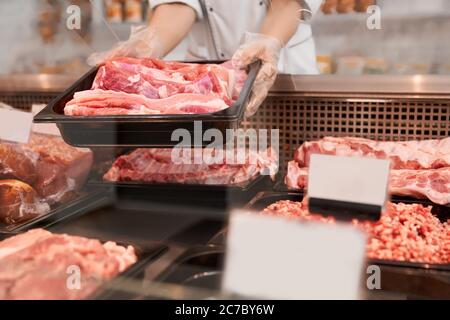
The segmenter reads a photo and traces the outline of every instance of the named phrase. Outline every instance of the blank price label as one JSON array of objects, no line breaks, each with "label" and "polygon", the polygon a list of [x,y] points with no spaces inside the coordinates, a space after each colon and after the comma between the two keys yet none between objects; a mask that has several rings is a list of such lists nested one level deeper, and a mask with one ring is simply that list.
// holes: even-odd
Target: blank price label
[{"label": "blank price label", "polygon": [[264,216],[236,210],[231,216],[227,244],[227,251],[223,289],[227,292],[252,298],[279,299],[359,299],[365,251],[365,237],[363,233],[350,225],[338,223],[331,225],[319,223],[301,223],[283,218],[270,216]]},{"label": "blank price label", "polygon": [[29,112],[26,112],[15,109],[4,108],[0,108],[0,139],[6,141],[22,143],[28,143],[29,138],[33,120],[33,114]]},{"label": "blank price label", "polygon": [[387,197],[390,161],[377,159],[313,154],[311,157],[308,178],[308,194],[310,211],[325,214],[344,213],[349,217],[363,215],[367,218],[378,219],[385,205]]}]

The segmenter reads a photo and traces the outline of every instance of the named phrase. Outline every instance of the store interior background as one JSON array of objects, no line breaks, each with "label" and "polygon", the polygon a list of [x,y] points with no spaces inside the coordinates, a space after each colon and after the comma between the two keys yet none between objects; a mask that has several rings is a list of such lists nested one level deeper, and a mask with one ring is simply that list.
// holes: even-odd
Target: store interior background
[{"label": "store interior background", "polygon": [[[378,73],[397,74],[450,74],[450,1],[442,0],[377,0],[381,8],[382,22],[382,30],[368,30],[366,26],[367,14],[355,13],[326,15],[319,13],[312,22],[319,58],[332,65],[331,73],[344,74]],[[114,23],[108,22],[108,27],[104,15],[103,0],[92,0],[92,7],[87,0],[67,1],[52,1],[65,8],[72,3],[83,3],[82,35],[66,29],[64,24],[65,10],[62,10],[62,17],[53,40],[45,44],[38,28],[41,13],[46,10],[46,0],[0,0],[0,74],[25,73],[62,73],[80,75],[86,70],[85,60],[92,52],[107,49],[116,42],[116,37],[126,40],[131,26],[137,24],[126,22]],[[182,59],[184,55],[185,42],[167,57],[167,59]],[[322,73],[330,72],[326,67],[322,68]],[[366,62],[366,68],[358,65]],[[86,20],[86,13],[92,17]]]}]

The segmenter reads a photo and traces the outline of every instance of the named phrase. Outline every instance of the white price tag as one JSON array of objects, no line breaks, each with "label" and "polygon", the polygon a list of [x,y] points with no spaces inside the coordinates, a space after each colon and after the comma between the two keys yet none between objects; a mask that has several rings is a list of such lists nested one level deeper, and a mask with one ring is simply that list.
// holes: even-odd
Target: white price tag
[{"label": "white price tag", "polygon": [[29,138],[31,130],[33,119],[33,114],[29,112],[26,112],[15,109],[9,108],[0,108],[0,139],[13,142],[24,143],[28,143]]},{"label": "white price tag", "polygon": [[232,213],[230,221],[223,288],[226,292],[233,293],[249,297],[271,299],[359,299],[365,256],[365,236],[361,231],[348,224],[301,223],[279,217],[256,215],[241,211]]},{"label": "white price tag", "polygon": [[390,161],[370,158],[345,157],[339,156],[313,154],[311,157],[308,178],[308,194],[310,211],[321,213],[330,213],[347,212],[350,216],[352,212],[377,219],[384,207],[387,197],[389,175]]},{"label": "white price tag", "polygon": [[[47,134],[56,136],[60,136],[61,135],[59,130],[56,124],[52,123],[35,123],[34,122],[32,131],[38,133]],[[33,104],[32,107],[32,112],[33,116],[34,116],[44,109],[46,105],[44,104]]]}]

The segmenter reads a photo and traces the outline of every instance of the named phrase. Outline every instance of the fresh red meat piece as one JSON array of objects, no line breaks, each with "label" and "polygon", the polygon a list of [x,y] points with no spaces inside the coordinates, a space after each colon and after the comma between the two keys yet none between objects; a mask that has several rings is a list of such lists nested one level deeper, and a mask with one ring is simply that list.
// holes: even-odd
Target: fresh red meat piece
[{"label": "fresh red meat piece", "polygon": [[[19,299],[84,299],[94,292],[103,282],[114,277],[136,262],[137,258],[133,246],[126,247],[119,246],[113,242],[102,243],[97,240],[62,234],[53,234],[42,229],[35,229],[0,242],[0,299],[4,300]],[[80,269],[81,275],[80,289],[71,289],[67,287],[68,271],[70,266],[76,266]]]},{"label": "fresh red meat piece", "polygon": [[288,163],[288,170],[285,181],[290,188],[299,189],[306,189],[309,161],[311,154],[327,154],[345,156],[367,157],[391,160],[391,166],[389,186],[390,193],[396,195],[409,196],[417,198],[427,198],[438,204],[450,204],[450,139],[398,142],[380,142],[359,138],[339,138],[327,137],[320,140],[305,143],[296,150],[293,160]]},{"label": "fresh red meat piece", "polygon": [[[134,181],[168,183],[221,184],[233,184],[247,181],[266,170],[272,174],[276,173],[277,165],[275,155],[273,151],[254,153],[247,152],[244,163],[227,164],[225,160],[227,156],[226,152],[223,153],[221,160],[219,164],[209,164],[204,161],[197,161],[193,158],[200,154],[204,160],[207,155],[213,154],[211,149],[193,149],[191,154],[192,158],[190,164],[182,163],[175,163],[172,159],[172,152],[175,149],[137,149],[129,154],[121,156],[116,160],[108,172],[104,175],[104,179],[110,181]],[[231,150],[227,152],[236,154],[236,150]]]}]

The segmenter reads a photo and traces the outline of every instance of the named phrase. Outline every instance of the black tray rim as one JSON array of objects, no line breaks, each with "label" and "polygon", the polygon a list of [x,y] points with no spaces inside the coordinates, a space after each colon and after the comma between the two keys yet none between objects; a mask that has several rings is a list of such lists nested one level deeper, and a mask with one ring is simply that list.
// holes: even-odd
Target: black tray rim
[{"label": "black tray rim", "polygon": [[150,182],[146,183],[137,181],[125,181],[117,182],[101,181],[96,178],[89,180],[87,184],[97,187],[118,188],[135,188],[157,190],[165,190],[167,189],[191,191],[220,191],[224,190],[246,192],[252,189],[260,183],[272,181],[274,180],[268,175],[262,175],[258,174],[250,179],[241,183],[231,184],[201,184],[185,183],[187,184],[179,183],[154,183]]},{"label": "black tray rim", "polygon": [[[135,250],[138,260],[132,265],[122,272],[120,273],[110,280],[105,282],[90,295],[85,299],[90,300],[104,300],[111,299],[119,290],[115,289],[115,287],[119,287],[120,283],[124,281],[137,278],[139,274],[145,271],[145,268],[153,261],[157,259],[169,250],[169,246],[157,242],[150,244],[136,244],[132,242],[114,241],[117,245],[126,246],[132,246]],[[107,241],[99,239],[103,243]],[[140,280],[144,281],[145,277]]]}]

